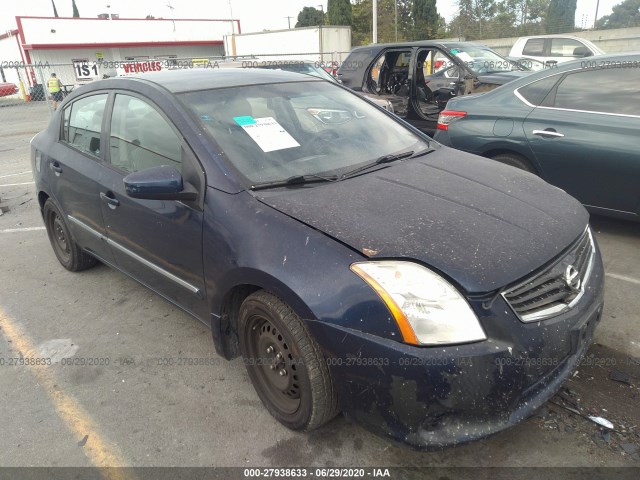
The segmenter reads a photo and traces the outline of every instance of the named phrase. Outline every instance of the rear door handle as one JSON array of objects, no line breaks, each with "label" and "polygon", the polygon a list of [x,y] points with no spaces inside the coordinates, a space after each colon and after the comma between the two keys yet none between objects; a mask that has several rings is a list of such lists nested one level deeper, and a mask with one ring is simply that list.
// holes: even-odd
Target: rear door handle
[{"label": "rear door handle", "polygon": [[100,194],[100,198],[105,202],[108,204],[109,208],[113,209],[117,208],[120,204],[119,200],[113,197],[113,193],[111,192],[106,192],[108,193],[101,192]]},{"label": "rear door handle", "polygon": [[49,164],[51,170],[57,175],[61,174],[62,173],[62,169],[58,161],[51,161]]},{"label": "rear door handle", "polygon": [[532,134],[544,137],[564,137],[565,135],[554,130],[546,129],[548,130],[533,130]]}]

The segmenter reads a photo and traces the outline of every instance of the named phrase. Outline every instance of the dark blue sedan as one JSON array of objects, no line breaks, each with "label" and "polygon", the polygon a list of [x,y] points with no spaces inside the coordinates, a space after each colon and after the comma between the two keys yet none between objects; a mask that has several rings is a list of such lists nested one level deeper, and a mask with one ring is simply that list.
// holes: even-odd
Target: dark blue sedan
[{"label": "dark blue sedan", "polygon": [[290,429],[311,430],[329,421],[340,411],[374,431],[418,447],[439,447],[491,435],[529,416],[558,390],[584,354],[603,309],[603,268],[598,248],[588,226],[588,215],[579,202],[531,174],[441,146],[411,126],[339,85],[289,72],[254,70],[202,70],[167,72],[93,82],[73,92],[62,103],[47,129],[34,137],[31,144],[38,199],[52,247],[61,265],[74,272],[101,262],[122,271],[208,325],[217,351],[227,359],[242,356],[259,397],[271,414]]}]

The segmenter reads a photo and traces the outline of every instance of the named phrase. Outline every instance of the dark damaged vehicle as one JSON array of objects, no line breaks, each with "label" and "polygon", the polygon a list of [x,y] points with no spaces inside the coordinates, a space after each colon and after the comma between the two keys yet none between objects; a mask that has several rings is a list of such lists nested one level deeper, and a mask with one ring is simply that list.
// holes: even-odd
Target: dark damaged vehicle
[{"label": "dark damaged vehicle", "polygon": [[453,97],[485,92],[531,73],[530,69],[520,63],[509,60],[484,45],[472,42],[440,41],[435,40],[404,43],[375,44],[354,48],[338,70],[337,77],[346,86],[356,91],[378,96],[391,102],[396,114],[429,135],[435,131],[439,112],[445,108],[447,101]]},{"label": "dark damaged vehicle", "polygon": [[76,272],[101,261],[129,275],[211,327],[216,351],[228,359],[241,355],[259,397],[272,415],[290,429],[309,431],[322,425],[341,412],[373,431],[424,449],[480,439],[524,420],[552,396],[573,371],[590,342],[603,306],[603,265],[585,210],[576,200],[529,173],[445,147],[345,88],[308,76],[275,70],[166,71],[145,76],[97,81],[76,90],[61,104],[47,129],[32,139],[31,149],[39,203],[54,252],[63,266]]}]

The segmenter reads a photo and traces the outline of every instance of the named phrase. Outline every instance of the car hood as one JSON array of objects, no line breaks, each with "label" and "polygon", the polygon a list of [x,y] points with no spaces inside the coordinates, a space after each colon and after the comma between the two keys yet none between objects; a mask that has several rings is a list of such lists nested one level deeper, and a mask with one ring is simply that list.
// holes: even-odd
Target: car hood
[{"label": "car hood", "polygon": [[529,75],[535,72],[529,71],[509,71],[507,72],[499,72],[486,74],[482,74],[478,75],[478,80],[483,83],[491,84],[502,85],[515,80]]},{"label": "car hood", "polygon": [[551,186],[532,174],[490,160],[444,147],[424,157],[395,163],[385,168],[338,182],[255,192],[258,199],[285,214],[321,231],[372,259],[393,258],[414,259],[440,271],[451,278],[469,293],[491,292],[520,279],[558,255],[583,232],[588,222],[588,214],[581,204],[558,188]]}]

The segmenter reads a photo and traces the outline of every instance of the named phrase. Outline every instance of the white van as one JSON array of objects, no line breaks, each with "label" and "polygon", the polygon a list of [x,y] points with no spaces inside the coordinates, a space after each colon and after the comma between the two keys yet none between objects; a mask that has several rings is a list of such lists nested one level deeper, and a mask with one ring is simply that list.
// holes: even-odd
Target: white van
[{"label": "white van", "polygon": [[508,57],[528,58],[540,61],[546,64],[553,62],[561,63],[579,58],[601,55],[605,53],[591,42],[582,38],[566,35],[555,35],[551,36],[542,36],[520,37],[513,46]]}]

